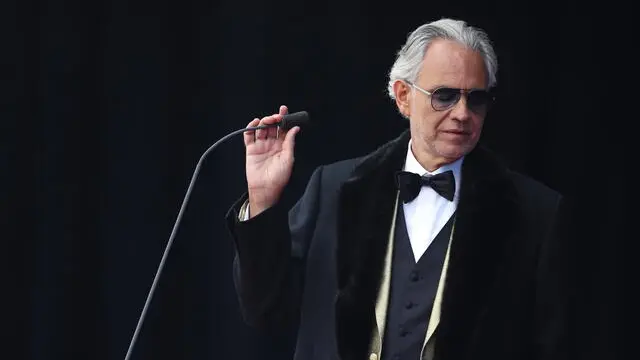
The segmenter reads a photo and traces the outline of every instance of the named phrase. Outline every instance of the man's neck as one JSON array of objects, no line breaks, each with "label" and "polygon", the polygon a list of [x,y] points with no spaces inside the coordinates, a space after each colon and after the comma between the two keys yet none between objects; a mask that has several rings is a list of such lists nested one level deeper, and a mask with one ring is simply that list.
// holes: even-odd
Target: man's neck
[{"label": "man's neck", "polygon": [[431,173],[442,167],[453,163],[459,159],[448,159],[441,157],[433,157],[428,154],[422,153],[415,151],[414,145],[413,141],[410,141],[410,150],[417,161],[425,170]]}]

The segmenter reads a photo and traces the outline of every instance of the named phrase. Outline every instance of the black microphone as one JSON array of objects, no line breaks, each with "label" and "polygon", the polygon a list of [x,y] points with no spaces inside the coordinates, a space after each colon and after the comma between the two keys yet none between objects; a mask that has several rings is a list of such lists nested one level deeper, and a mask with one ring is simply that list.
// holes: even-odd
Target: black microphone
[{"label": "black microphone", "polygon": [[301,126],[306,125],[309,121],[309,114],[305,111],[302,111],[284,115],[281,121],[273,124],[263,125],[239,129],[228,134],[217,141],[204,152],[198,161],[175,222],[169,239],[158,267],[150,290],[148,294],[128,349],[125,360],[129,360],[132,354],[133,348],[137,339],[143,323],[162,271],[164,267],[175,236],[188,202],[196,180],[201,168],[202,163],[209,153],[226,140],[236,135],[249,131],[254,131],[260,129],[279,127],[286,131],[296,126]]},{"label": "black microphone", "polygon": [[304,111],[301,111],[285,115],[284,115],[282,120],[278,123],[272,125],[268,125],[265,127],[282,127],[286,131],[296,126],[302,126],[306,125],[309,121],[309,116],[308,112]]}]

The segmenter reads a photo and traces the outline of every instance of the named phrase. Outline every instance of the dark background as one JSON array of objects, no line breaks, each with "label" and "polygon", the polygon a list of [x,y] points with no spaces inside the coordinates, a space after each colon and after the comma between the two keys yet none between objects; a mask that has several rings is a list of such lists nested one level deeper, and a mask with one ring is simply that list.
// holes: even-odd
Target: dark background
[{"label": "dark background", "polygon": [[[594,187],[625,187],[591,175],[623,165],[622,143],[606,135],[600,103],[620,100],[602,93],[611,69],[603,65],[617,53],[598,50],[609,36],[603,26],[605,3],[589,8],[575,2],[537,2],[533,3],[466,1],[403,3],[347,0],[315,2],[203,1],[160,2],[116,0],[91,1],[27,0],[2,3],[2,117],[2,226],[7,229],[3,249],[3,352],[15,359],[123,359],[198,158],[207,147],[228,132],[244,127],[251,119],[276,112],[280,104],[310,112],[314,124],[298,136],[295,172],[287,199],[296,199],[314,166],[367,153],[407,127],[386,96],[386,74],[407,34],[420,24],[443,17],[459,17],[490,32],[499,56],[498,103],[487,119],[483,140],[516,168],[565,193],[576,202],[579,222],[577,254],[575,359],[613,359],[622,352],[622,265],[626,196],[598,194]],[[240,136],[221,146],[205,162],[136,347],[133,359],[287,359],[292,337],[259,334],[246,327],[240,319],[231,276],[232,245],[222,222],[227,209],[245,188],[243,146]]]}]

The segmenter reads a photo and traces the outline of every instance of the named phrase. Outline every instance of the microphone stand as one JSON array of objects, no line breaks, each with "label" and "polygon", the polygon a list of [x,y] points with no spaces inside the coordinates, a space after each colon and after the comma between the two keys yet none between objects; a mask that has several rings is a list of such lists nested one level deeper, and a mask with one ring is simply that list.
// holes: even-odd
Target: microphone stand
[{"label": "microphone stand", "polygon": [[195,183],[201,169],[202,164],[205,159],[217,146],[234,136],[249,131],[253,131],[257,130],[282,126],[286,128],[286,125],[283,126],[284,120],[282,122],[273,124],[256,126],[239,129],[228,134],[217,141],[204,152],[200,158],[193,173],[192,177],[181,206],[179,212],[156,273],[151,287],[146,299],[145,303],[126,354],[125,360],[130,360],[134,346],[136,342],[153,296],[170,250],[178,229]]}]

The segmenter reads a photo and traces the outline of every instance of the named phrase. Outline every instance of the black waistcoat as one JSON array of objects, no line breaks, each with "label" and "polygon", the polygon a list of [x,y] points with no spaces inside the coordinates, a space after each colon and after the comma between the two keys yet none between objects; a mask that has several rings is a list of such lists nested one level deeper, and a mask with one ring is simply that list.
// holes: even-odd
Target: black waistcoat
[{"label": "black waistcoat", "polygon": [[382,359],[394,360],[398,359],[419,360],[440,278],[455,215],[451,217],[423,254],[416,263],[408,235],[402,206],[398,206],[398,210],[394,238],[394,248],[392,260],[389,300],[385,330],[382,349]]}]

